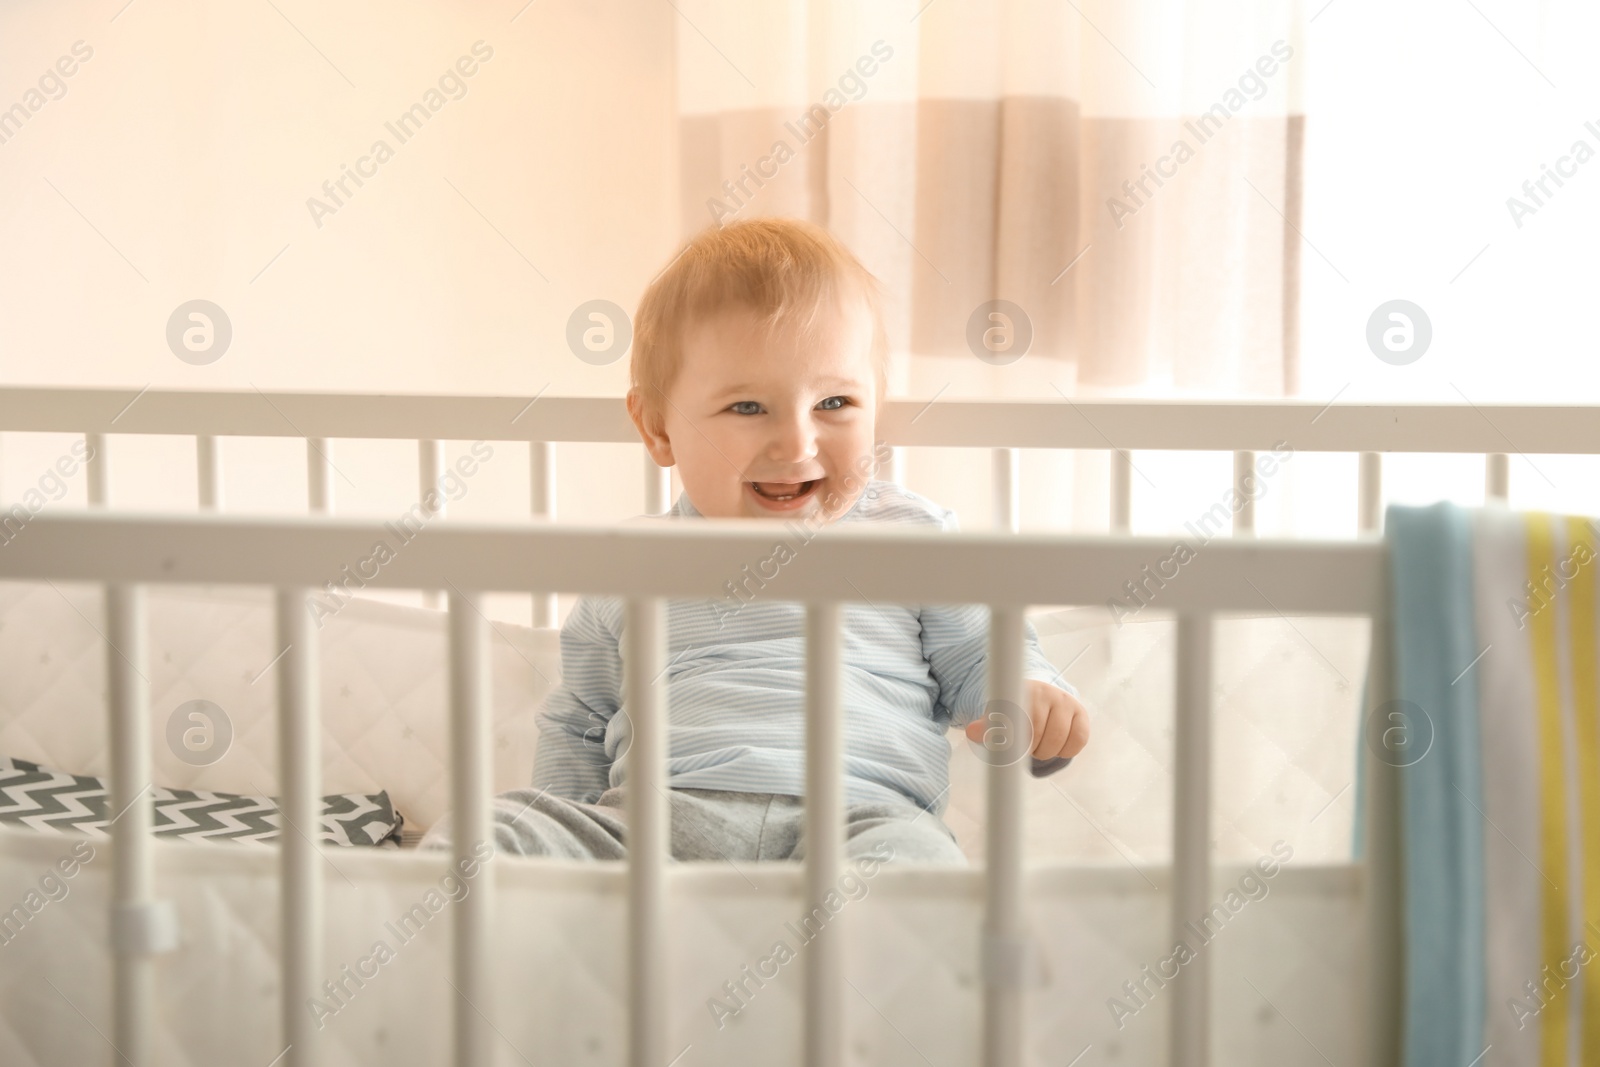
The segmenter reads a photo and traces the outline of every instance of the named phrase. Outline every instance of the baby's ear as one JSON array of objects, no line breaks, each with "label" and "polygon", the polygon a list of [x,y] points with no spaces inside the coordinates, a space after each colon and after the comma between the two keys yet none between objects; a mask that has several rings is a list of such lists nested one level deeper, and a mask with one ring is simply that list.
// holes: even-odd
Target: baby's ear
[{"label": "baby's ear", "polygon": [[646,404],[639,388],[635,387],[629,390],[626,400],[627,411],[654,463],[664,468],[672,467],[675,463],[670,442],[665,430],[664,422],[658,410]]}]

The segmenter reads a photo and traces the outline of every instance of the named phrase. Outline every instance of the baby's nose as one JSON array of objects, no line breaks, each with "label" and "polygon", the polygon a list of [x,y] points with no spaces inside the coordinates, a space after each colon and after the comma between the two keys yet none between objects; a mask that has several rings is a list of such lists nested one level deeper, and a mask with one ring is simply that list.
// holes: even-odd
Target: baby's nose
[{"label": "baby's nose", "polygon": [[809,417],[786,419],[776,429],[773,439],[769,445],[769,456],[789,462],[811,459],[817,452],[817,437],[815,425]]}]

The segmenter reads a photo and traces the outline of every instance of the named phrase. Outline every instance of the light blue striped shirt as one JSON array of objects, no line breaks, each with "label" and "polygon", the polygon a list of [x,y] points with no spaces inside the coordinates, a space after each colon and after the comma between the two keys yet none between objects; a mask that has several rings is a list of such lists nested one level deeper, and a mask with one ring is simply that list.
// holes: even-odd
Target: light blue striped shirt
[{"label": "light blue striped shirt", "polygon": [[[669,601],[668,680],[669,730],[668,783],[676,787],[802,796],[805,792],[804,605],[765,599],[759,588],[783,561],[781,557],[730,563],[729,595],[721,601]],[[943,811],[949,780],[947,729],[981,717],[985,703],[988,609],[981,605],[914,607],[845,604],[842,631],[846,801],[850,804],[909,800],[936,813]],[[606,788],[622,785],[631,723],[622,708],[622,601],[609,597],[583,597],[561,631],[562,676],[539,719],[541,734],[531,784],[558,796],[592,804]],[[875,481],[838,521],[901,523],[955,530],[955,514],[891,482]],[[1026,629],[1025,676],[1067,687],[1043,654],[1031,625]],[[676,519],[700,517],[684,494],[668,514]],[[805,552],[803,530],[785,539],[793,553]]]}]

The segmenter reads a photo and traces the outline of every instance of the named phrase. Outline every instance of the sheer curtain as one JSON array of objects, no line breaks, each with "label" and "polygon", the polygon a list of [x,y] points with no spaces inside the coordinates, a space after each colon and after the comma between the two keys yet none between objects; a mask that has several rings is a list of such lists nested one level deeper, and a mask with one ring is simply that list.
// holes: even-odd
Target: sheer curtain
[{"label": "sheer curtain", "polygon": [[1299,101],[1306,46],[1299,4],[1084,0],[918,0],[865,6],[842,0],[787,0],[758,6],[723,0],[676,0],[681,231],[757,214],[794,214],[826,226],[854,249],[893,293],[890,333],[901,360],[898,389],[910,393],[1045,395],[1113,392],[1278,395],[1294,392],[1298,370],[1299,238],[1304,117]]}]

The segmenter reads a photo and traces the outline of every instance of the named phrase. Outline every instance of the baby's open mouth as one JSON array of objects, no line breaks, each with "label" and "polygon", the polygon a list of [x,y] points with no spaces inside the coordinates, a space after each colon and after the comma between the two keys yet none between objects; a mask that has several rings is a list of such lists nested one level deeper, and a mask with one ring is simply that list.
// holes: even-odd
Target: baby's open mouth
[{"label": "baby's open mouth", "polygon": [[792,502],[806,496],[812,492],[820,480],[810,480],[799,482],[752,482],[748,483],[756,494],[768,500],[780,503]]}]

